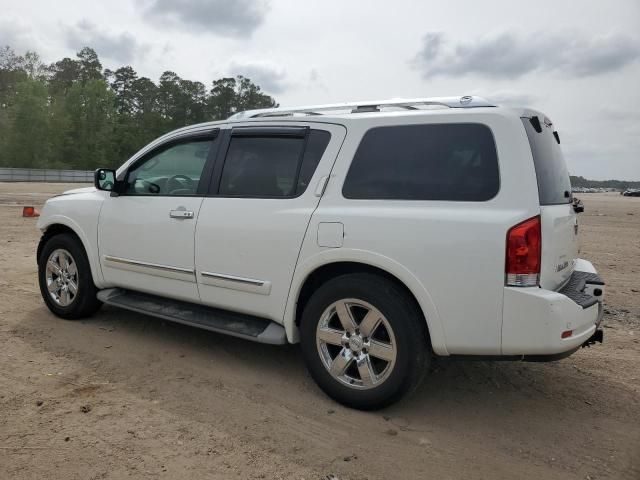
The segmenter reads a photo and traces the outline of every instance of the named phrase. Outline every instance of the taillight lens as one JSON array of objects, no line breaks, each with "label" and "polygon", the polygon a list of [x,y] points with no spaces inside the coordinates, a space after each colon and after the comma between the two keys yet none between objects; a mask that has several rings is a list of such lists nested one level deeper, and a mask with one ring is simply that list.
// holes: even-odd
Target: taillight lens
[{"label": "taillight lens", "polygon": [[524,287],[537,286],[539,282],[541,259],[541,221],[538,215],[514,226],[507,232],[506,253],[505,282],[507,286],[513,286]]}]

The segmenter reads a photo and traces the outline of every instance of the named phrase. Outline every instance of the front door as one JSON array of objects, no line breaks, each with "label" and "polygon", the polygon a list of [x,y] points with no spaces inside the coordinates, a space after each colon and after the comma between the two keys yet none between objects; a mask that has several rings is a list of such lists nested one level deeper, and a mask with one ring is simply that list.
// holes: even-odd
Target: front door
[{"label": "front door", "polygon": [[326,124],[289,124],[285,127],[273,126],[272,122],[269,126],[235,126],[227,133],[221,147],[222,154],[217,163],[209,195],[203,201],[196,229],[196,267],[201,301],[205,304],[281,321],[298,255],[312,214],[319,202],[323,189],[345,135],[345,127]]},{"label": "front door", "polygon": [[108,197],[102,208],[98,228],[100,260],[105,281],[113,286],[146,292],[189,301],[199,301],[194,269],[194,239],[195,225],[208,183],[206,166],[215,154],[213,146],[215,132],[203,135],[184,137],[159,146],[131,165],[128,170],[118,196]]}]

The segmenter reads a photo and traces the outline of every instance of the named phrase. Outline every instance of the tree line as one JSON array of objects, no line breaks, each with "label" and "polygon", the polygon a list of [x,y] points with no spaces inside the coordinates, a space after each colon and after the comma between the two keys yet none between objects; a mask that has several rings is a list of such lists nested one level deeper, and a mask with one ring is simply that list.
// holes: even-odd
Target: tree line
[{"label": "tree line", "polygon": [[264,92],[248,78],[242,76],[221,78],[212,81],[209,88],[200,82],[184,79],[171,71],[165,71],[156,83],[147,77],[139,76],[131,66],[123,66],[115,70],[104,69],[95,51],[90,47],[81,48],[75,59],[65,58],[46,65],[34,51],[19,55],[8,46],[0,49],[0,167],[71,169],[91,170],[99,167],[117,167],[143,146],[164,133],[180,127],[206,121],[224,119],[237,111],[277,106],[275,100]]},{"label": "tree line", "polygon": [[601,188],[614,188],[617,190],[625,190],[631,188],[640,188],[640,181],[608,180],[590,180],[580,176],[571,176],[570,178],[572,187]]}]

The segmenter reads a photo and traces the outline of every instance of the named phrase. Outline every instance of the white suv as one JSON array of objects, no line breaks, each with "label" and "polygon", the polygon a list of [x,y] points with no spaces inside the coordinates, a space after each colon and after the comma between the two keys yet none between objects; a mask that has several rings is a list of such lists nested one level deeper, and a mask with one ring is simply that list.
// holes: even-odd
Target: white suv
[{"label": "white suv", "polygon": [[46,305],[59,317],[74,319],[91,315],[104,303],[259,342],[277,344],[300,343],[309,372],[324,391],[340,403],[368,410],[389,404],[416,386],[433,355],[542,360],[564,357],[584,345],[601,339],[603,283],[590,262],[578,258],[577,214],[583,207],[574,201],[558,135],[548,117],[533,110],[500,108],[476,96],[448,98],[380,101],[242,112],[225,121],[201,124],[174,131],[149,144],[117,170],[96,170],[95,187],[73,190],[48,200],[37,225],[44,232],[37,252],[40,286]]}]

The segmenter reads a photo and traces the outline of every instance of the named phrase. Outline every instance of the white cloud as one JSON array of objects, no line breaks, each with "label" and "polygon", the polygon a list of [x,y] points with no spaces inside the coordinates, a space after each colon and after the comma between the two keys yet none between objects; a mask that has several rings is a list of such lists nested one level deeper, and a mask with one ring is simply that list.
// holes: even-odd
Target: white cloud
[{"label": "white cloud", "polygon": [[423,36],[421,49],[413,61],[424,77],[445,76],[474,74],[495,78],[509,78],[518,77],[533,72],[553,72],[574,76],[591,76],[619,70],[626,66],[640,61],[640,41],[627,35],[617,33],[613,34],[597,35],[567,31],[552,31],[521,33],[509,31],[480,36],[472,41],[458,42],[450,42],[446,34],[439,32],[430,32]]},{"label": "white cloud", "polygon": [[290,85],[287,80],[287,76],[286,71],[275,64],[271,62],[261,61],[233,61],[230,66],[230,71],[235,75],[241,75],[250,79],[255,83],[259,85],[263,91],[272,94],[279,94],[284,92]]},{"label": "white cloud", "polygon": [[263,0],[149,0],[143,8],[144,19],[151,22],[157,21],[162,24],[185,30],[195,29],[201,32],[207,32],[236,37],[250,36],[255,29],[262,24],[269,9],[269,4]]},{"label": "white cloud", "polygon": [[149,47],[144,44],[140,44],[134,36],[127,32],[118,32],[104,30],[88,20],[84,19],[73,25],[63,27],[64,35],[67,46],[75,50],[80,50],[83,46],[88,46],[94,49],[100,57],[102,57],[124,63],[129,63],[141,54],[147,51]]},{"label": "white cloud", "polygon": [[3,15],[0,19],[0,47],[9,46],[18,54],[21,54],[28,50],[38,50],[39,42],[34,33],[30,25],[17,17],[7,16]]}]

